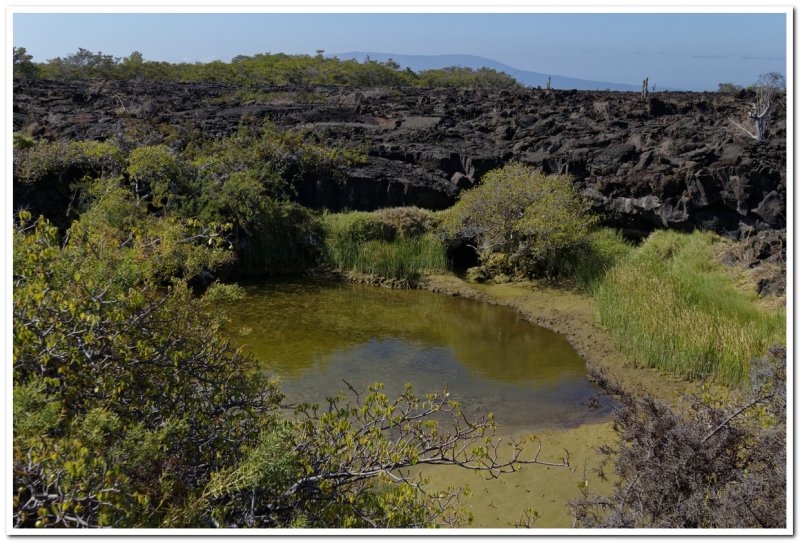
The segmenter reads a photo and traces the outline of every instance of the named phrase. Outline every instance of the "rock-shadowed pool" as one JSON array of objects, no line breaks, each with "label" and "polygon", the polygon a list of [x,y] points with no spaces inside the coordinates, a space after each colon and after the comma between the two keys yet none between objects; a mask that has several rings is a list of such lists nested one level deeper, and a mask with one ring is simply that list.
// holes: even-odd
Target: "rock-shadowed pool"
[{"label": "rock-shadowed pool", "polygon": [[368,286],[311,280],[296,280],[243,284],[247,297],[228,308],[233,336],[260,361],[261,366],[278,377],[286,394],[294,402],[306,401],[322,403],[326,397],[347,391],[346,381],[358,388],[377,382],[385,383],[385,392],[391,396],[402,392],[406,383],[412,383],[417,394],[446,390],[461,403],[465,414],[474,418],[491,411],[503,431],[573,425],[607,418],[611,402],[598,395],[599,389],[587,380],[585,363],[562,336],[527,322],[512,309],[418,290],[392,290]]}]

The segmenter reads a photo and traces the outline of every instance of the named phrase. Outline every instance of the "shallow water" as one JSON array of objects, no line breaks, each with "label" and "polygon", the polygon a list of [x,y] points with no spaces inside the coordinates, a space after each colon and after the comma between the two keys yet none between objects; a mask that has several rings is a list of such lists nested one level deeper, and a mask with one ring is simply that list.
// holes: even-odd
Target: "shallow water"
[{"label": "shallow water", "polygon": [[357,388],[382,381],[389,396],[402,392],[405,384],[412,383],[417,394],[447,390],[452,398],[460,402],[466,415],[474,419],[491,411],[504,433],[546,427],[566,427],[609,418],[610,401],[597,395],[599,390],[586,379],[585,363],[562,336],[523,320],[513,309],[417,290],[402,291],[358,285],[304,280],[243,284],[247,297],[228,308],[232,332],[240,343],[260,360],[261,366],[278,377],[286,394],[293,401],[323,402],[325,397],[347,392],[346,381]]}]

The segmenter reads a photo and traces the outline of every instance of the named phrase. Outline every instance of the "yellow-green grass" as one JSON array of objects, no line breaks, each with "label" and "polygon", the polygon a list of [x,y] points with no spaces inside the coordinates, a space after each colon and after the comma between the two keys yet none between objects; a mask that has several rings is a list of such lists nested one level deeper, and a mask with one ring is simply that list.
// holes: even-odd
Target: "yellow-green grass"
[{"label": "yellow-green grass", "polygon": [[785,342],[785,310],[768,310],[761,304],[755,291],[736,286],[741,271],[721,265],[717,258],[719,244],[729,242],[714,234],[706,232],[684,234],[668,231],[659,231],[652,234],[644,244],[609,270],[595,292],[595,298],[602,322],[616,337],[621,348],[640,363],[690,378],[710,376],[729,385],[743,380],[748,373],[749,360],[762,356],[770,345]]},{"label": "yellow-green grass", "polygon": [[325,214],[323,220],[326,233],[326,248],[329,263],[339,271],[352,271],[389,278],[402,279],[412,281],[427,273],[444,271],[448,268],[445,245],[429,233],[401,236],[384,218],[380,212],[351,212],[349,213]]}]

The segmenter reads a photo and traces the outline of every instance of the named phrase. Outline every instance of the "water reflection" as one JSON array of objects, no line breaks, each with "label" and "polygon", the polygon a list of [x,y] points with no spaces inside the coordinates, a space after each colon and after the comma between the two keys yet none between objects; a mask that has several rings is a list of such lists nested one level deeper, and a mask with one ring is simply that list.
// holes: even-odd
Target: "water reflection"
[{"label": "water reflection", "polygon": [[281,378],[285,392],[295,400],[320,401],[346,387],[343,379],[357,386],[382,381],[391,395],[400,392],[408,381],[421,393],[442,390],[446,385],[454,398],[462,402],[468,415],[477,415],[491,410],[506,429],[574,424],[608,415],[609,405],[603,400],[599,409],[590,410],[587,405],[598,390],[585,379],[585,364],[563,337],[525,321],[510,309],[422,291],[401,291],[346,284],[333,284],[317,281],[295,281],[246,285],[247,297],[230,308],[232,331],[249,327],[250,333],[238,340],[261,361],[264,367]]}]

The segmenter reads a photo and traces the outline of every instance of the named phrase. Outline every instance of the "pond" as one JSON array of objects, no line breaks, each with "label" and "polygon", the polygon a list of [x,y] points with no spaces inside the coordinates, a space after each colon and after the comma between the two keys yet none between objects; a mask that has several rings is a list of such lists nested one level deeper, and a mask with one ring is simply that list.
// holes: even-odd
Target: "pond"
[{"label": "pond", "polygon": [[258,359],[262,367],[279,378],[283,390],[292,401],[324,402],[326,397],[349,392],[346,382],[358,389],[380,381],[390,397],[402,392],[406,383],[412,383],[417,394],[448,390],[451,397],[461,403],[465,414],[473,420],[491,411],[504,434],[547,427],[568,427],[608,419],[611,408],[610,401],[599,394],[599,389],[587,380],[585,363],[562,336],[523,320],[513,309],[417,290],[398,290],[318,280],[295,280],[243,284],[247,297],[229,308],[232,329],[237,341]]}]

